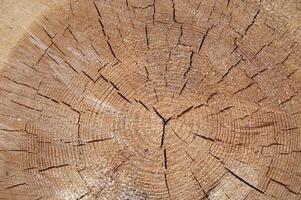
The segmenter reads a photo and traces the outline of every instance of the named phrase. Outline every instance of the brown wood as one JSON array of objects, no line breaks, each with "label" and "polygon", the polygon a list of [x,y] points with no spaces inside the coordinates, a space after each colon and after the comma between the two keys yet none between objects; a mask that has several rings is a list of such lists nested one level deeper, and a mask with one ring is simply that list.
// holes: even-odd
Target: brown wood
[{"label": "brown wood", "polygon": [[[301,106],[300,91],[301,87],[300,58],[300,1],[296,1],[184,0],[70,0],[59,6],[52,6],[42,11],[16,45],[4,64],[0,80],[0,199],[10,200],[17,199],[75,199],[189,199],[301,199]],[[11,47],[11,43],[6,43],[5,48]]]}]

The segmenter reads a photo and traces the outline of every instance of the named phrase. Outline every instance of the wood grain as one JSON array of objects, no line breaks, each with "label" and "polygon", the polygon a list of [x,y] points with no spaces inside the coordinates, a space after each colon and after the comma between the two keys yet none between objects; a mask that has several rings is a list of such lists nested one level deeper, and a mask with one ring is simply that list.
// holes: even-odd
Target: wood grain
[{"label": "wood grain", "polygon": [[[296,1],[249,1],[231,0],[227,1],[171,0],[103,0],[91,1],[69,0],[60,4],[53,3],[46,6],[46,1],[37,1],[34,15],[23,15],[28,27],[14,36],[8,37],[2,52],[8,52],[0,80],[0,199],[113,199],[287,199],[301,199],[301,141],[300,128],[301,124],[300,33],[300,3]],[[5,0],[1,5],[9,5]],[[18,11],[18,5],[13,10]]]}]

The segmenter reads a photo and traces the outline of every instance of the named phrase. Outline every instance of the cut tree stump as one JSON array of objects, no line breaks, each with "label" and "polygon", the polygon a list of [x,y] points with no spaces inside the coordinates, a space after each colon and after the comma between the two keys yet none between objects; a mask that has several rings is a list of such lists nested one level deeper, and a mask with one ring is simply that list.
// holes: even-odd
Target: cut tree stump
[{"label": "cut tree stump", "polygon": [[62,5],[51,7],[39,15],[11,52],[3,68],[0,78],[0,200],[70,200],[101,199],[105,200],[128,199],[177,199],[181,200],[204,199],[214,200],[231,199],[271,199],[296,200],[301,199],[301,75],[300,71],[301,7],[300,1],[206,0],[70,0]]}]

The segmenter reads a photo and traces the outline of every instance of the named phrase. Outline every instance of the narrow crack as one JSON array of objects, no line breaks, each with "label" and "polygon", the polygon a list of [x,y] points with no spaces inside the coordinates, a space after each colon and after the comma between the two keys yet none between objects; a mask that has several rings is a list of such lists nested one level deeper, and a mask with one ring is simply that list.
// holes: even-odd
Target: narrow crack
[{"label": "narrow crack", "polygon": [[186,80],[182,87],[179,93],[179,95],[181,95],[185,88],[187,84],[187,82]]},{"label": "narrow crack", "polygon": [[108,138],[96,139],[85,142],[89,144],[90,143],[96,143],[105,141],[113,139],[113,137],[110,137]]},{"label": "narrow crack", "polygon": [[101,19],[102,17],[98,8],[95,2],[94,1],[94,6],[97,12],[99,18]]},{"label": "narrow crack", "polygon": [[10,189],[18,187],[24,185],[26,185],[26,183],[18,183],[20,184],[16,184],[5,188],[6,189]]},{"label": "narrow crack", "polygon": [[169,198],[170,200],[170,191],[168,183],[167,175],[165,172],[164,176],[166,188],[168,193]]},{"label": "narrow crack", "polygon": [[248,182],[239,176],[229,169],[230,168],[225,167],[226,170],[232,175],[240,181],[252,188],[257,191],[263,194],[264,194],[264,192],[258,188]]},{"label": "narrow crack", "polygon": [[168,122],[173,118],[171,117],[167,119],[166,119],[157,111],[155,107],[153,107],[153,109],[157,115],[162,121],[162,126],[163,124],[162,131],[161,140],[160,147],[162,148],[164,144],[165,135],[166,131],[166,126]]},{"label": "narrow crack", "polygon": [[147,111],[150,111],[148,107],[140,100],[136,100],[135,98],[135,101],[142,105]]},{"label": "narrow crack", "polygon": [[209,28],[208,28],[204,36],[203,36],[198,49],[198,51],[199,53],[201,49],[207,36],[209,32],[209,30],[213,27]]},{"label": "narrow crack", "polygon": [[205,194],[205,198],[208,199],[209,195],[204,189],[200,182],[199,181],[194,174],[193,177],[196,182],[200,188],[203,193]]},{"label": "narrow crack", "polygon": [[188,131],[191,133],[196,136],[206,140],[208,140],[212,142],[216,141],[215,140],[209,137],[202,135],[199,134],[191,131]]},{"label": "narrow crack", "polygon": [[255,22],[257,17],[260,12],[260,10],[258,10],[254,16],[251,23],[248,25],[244,32],[244,35],[246,35],[248,31]]},{"label": "narrow crack", "polygon": [[126,101],[131,104],[133,103],[123,94],[119,91],[116,93]]},{"label": "narrow crack", "polygon": [[244,87],[240,89],[235,92],[234,91],[234,95],[235,95],[249,88],[256,83],[253,82]]},{"label": "narrow crack", "polygon": [[118,60],[118,58],[116,56],[115,52],[113,50],[111,45],[109,41],[107,39],[107,43],[110,50],[114,58]]},{"label": "narrow crack", "polygon": [[146,23],[145,27],[145,31],[146,39],[147,48],[150,49],[149,44],[149,40],[148,31],[148,27]]},{"label": "narrow crack", "polygon": [[72,31],[71,32],[70,25],[67,25],[69,26],[65,29],[68,30],[74,40],[78,43],[79,43],[78,39],[76,37]]},{"label": "narrow crack", "polygon": [[221,83],[230,72],[230,71],[236,67],[238,65],[240,65],[238,64],[242,61],[241,60],[237,60],[239,61],[237,62],[229,68],[225,74],[223,75],[222,76],[220,80],[219,79],[218,83]]},{"label": "narrow crack", "polygon": [[175,4],[175,0],[172,0],[172,7],[173,11],[172,15],[173,19],[174,22],[178,22],[176,20],[176,13]]},{"label": "narrow crack", "polygon": [[195,159],[193,159],[191,155],[185,150],[186,155],[195,163],[196,163]]},{"label": "narrow crack", "polygon": [[230,4],[231,0],[228,0],[227,2],[227,6],[226,7],[228,8]]},{"label": "narrow crack", "polygon": [[188,74],[192,67],[194,53],[192,50],[190,55],[189,62],[189,66],[185,72],[184,73],[183,78],[186,78],[187,73]]},{"label": "narrow crack", "polygon": [[63,165],[51,166],[37,171],[40,172],[47,171],[48,170],[55,169],[68,166],[70,164],[61,164]]}]

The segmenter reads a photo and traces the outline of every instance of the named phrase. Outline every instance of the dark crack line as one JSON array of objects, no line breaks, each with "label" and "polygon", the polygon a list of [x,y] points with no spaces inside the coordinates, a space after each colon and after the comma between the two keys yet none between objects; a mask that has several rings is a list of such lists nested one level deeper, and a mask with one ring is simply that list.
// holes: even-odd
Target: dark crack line
[{"label": "dark crack line", "polygon": [[165,135],[166,131],[166,126],[168,122],[173,118],[171,117],[167,119],[166,119],[157,111],[155,107],[153,107],[153,109],[157,115],[162,121],[162,127],[163,125],[162,130],[161,140],[160,147],[162,148],[164,144]]},{"label": "dark crack line", "polygon": [[210,29],[212,28],[208,28],[205,34],[202,38],[198,51],[199,53],[201,49],[208,34]]},{"label": "dark crack line", "polygon": [[193,177],[196,182],[200,188],[203,193],[205,194],[205,198],[207,198],[208,200],[209,195],[204,189],[199,181],[194,174]]},{"label": "dark crack line", "polygon": [[278,105],[282,105],[292,100],[295,96],[296,95],[291,95],[289,98],[279,103]]},{"label": "dark crack line", "polygon": [[145,28],[146,40],[147,48],[150,49],[149,44],[148,30],[148,26],[146,25],[145,24]]},{"label": "dark crack line", "polygon": [[183,25],[181,25],[180,28],[180,33],[178,39],[177,45],[181,44],[181,38],[183,34]]},{"label": "dark crack line", "polygon": [[4,75],[3,77],[16,84],[19,85],[26,86],[24,87],[30,88],[36,91],[38,91],[38,89],[31,86],[27,84],[18,82],[14,80],[9,77]]},{"label": "dark crack line", "polygon": [[115,59],[116,58],[117,59],[115,52],[113,50],[111,45],[109,41],[107,39],[107,43],[109,48],[111,52]]},{"label": "dark crack line", "polygon": [[104,26],[101,20],[102,19],[98,19],[99,23],[100,23],[102,32],[106,39],[109,39],[109,37],[106,33],[105,28],[104,30]]},{"label": "dark crack line", "polygon": [[190,55],[189,62],[189,66],[185,72],[184,73],[183,78],[186,78],[187,73],[188,74],[192,67],[194,53],[192,50]]},{"label": "dark crack line", "polygon": [[172,16],[173,14],[172,18],[173,16],[173,21],[176,22],[177,22],[176,19],[176,13],[175,4],[175,0],[172,0],[172,7],[173,11]]},{"label": "dark crack line", "polygon": [[213,92],[215,93],[210,94],[207,99],[206,101],[207,105],[211,99],[216,95],[219,93],[217,92]]},{"label": "dark crack line", "polygon": [[154,91],[157,102],[159,102],[159,98],[158,97],[156,88],[154,88]]},{"label": "dark crack line", "polygon": [[284,64],[294,52],[290,52],[282,61],[276,64],[277,65]]},{"label": "dark crack line", "polygon": [[226,111],[232,109],[230,108],[234,108],[234,106],[228,106],[222,109],[217,112],[210,115],[208,116],[218,115],[218,114],[226,112]]},{"label": "dark crack line", "polygon": [[216,6],[217,0],[215,0],[213,7],[209,15],[209,16],[207,21],[208,23],[211,18]]},{"label": "dark crack line", "polygon": [[20,184],[16,184],[5,188],[6,189],[10,189],[18,187],[24,185],[26,185],[26,183],[18,183]]},{"label": "dark crack line", "polygon": [[72,15],[75,16],[73,11],[73,7],[72,7],[71,3],[69,3],[69,7]]},{"label": "dark crack line", "polygon": [[170,191],[168,183],[167,174],[165,173],[164,175],[165,183],[168,194],[168,195],[170,199]]},{"label": "dark crack line", "polygon": [[193,107],[194,109],[194,106],[192,106],[188,107],[188,108],[184,110],[180,113],[174,117],[172,118],[175,119],[176,119],[184,115],[189,112]]},{"label": "dark crack line", "polygon": [[228,0],[227,2],[227,6],[226,7],[228,8],[230,4],[231,0]]},{"label": "dark crack line", "polygon": [[21,63],[35,71],[35,72],[40,73],[39,71],[32,66],[28,64],[23,61],[20,61],[20,63]]},{"label": "dark crack line", "polygon": [[111,81],[107,81],[118,91],[120,91],[118,87],[115,85],[117,84],[115,84]]},{"label": "dark crack line", "polygon": [[131,104],[133,103],[124,95],[119,91],[116,93],[126,101]]},{"label": "dark crack line", "polygon": [[90,143],[94,143],[101,142],[113,139],[113,137],[108,137],[110,138],[105,138],[92,140],[85,142],[89,144]]},{"label": "dark crack line", "polygon": [[189,144],[179,136],[175,130],[174,131],[172,127],[171,129],[174,134],[175,134],[178,139],[187,145]]},{"label": "dark crack line", "polygon": [[274,37],[268,44],[264,44],[255,54],[256,57],[264,48],[268,47],[273,43],[274,39]]},{"label": "dark crack line", "polygon": [[218,83],[222,82],[226,76],[230,73],[230,71],[238,65],[241,61],[240,59],[238,62],[237,62],[229,68],[225,74],[221,77],[220,81],[218,81]]},{"label": "dark crack line", "polygon": [[67,106],[73,111],[77,113],[79,115],[80,115],[80,111],[75,109],[76,108],[72,107],[72,105],[63,101],[59,101],[62,103]]},{"label": "dark crack line", "polygon": [[181,95],[185,88],[187,84],[187,82],[186,80],[182,87],[179,93],[179,95]]},{"label": "dark crack line", "polygon": [[81,200],[82,199],[89,194],[91,193],[89,192],[87,192],[85,193],[75,200]]},{"label": "dark crack line", "polygon": [[63,165],[51,166],[37,171],[40,172],[47,171],[48,170],[55,169],[67,166],[70,164],[61,164]]},{"label": "dark crack line", "polygon": [[95,2],[94,1],[94,6],[97,12],[99,18],[101,19],[102,17],[98,8]]},{"label": "dark crack line", "polygon": [[166,147],[164,150],[164,167],[166,171],[167,169],[167,156]]},{"label": "dark crack line", "polygon": [[69,62],[65,61],[65,62],[69,68],[70,67],[74,72],[78,73],[78,72]]},{"label": "dark crack line", "polygon": [[99,52],[98,52],[93,44],[93,42],[94,41],[90,40],[90,44],[92,48],[98,57],[100,57],[100,56]]},{"label": "dark crack line", "polygon": [[189,153],[185,150],[186,155],[195,163],[196,163],[196,162]]},{"label": "dark crack line", "polygon": [[135,99],[135,101],[142,105],[147,111],[151,111],[149,109],[142,101],[138,100]]},{"label": "dark crack line", "polygon": [[153,107],[153,109],[157,115],[157,117],[158,115],[161,120],[162,120],[163,124],[167,124],[171,118],[171,117],[167,119],[166,119],[159,113],[155,107]]},{"label": "dark crack line", "polygon": [[149,81],[149,74],[148,70],[146,66],[144,66],[144,68],[146,72],[146,76]]},{"label": "dark crack line", "polygon": [[229,169],[226,167],[225,168],[226,170],[236,178],[240,181],[252,188],[257,191],[263,194],[264,194],[264,192],[258,188],[244,180],[244,179],[237,175]]},{"label": "dark crack line", "polygon": [[[239,46],[238,47],[237,41],[238,37],[235,37],[234,42],[234,46],[235,46],[233,50],[231,51],[230,55],[231,55],[235,52],[236,52]],[[231,26],[230,25],[230,27],[231,27]]]},{"label": "dark crack line", "polygon": [[79,43],[78,39],[77,39],[72,31],[71,32],[70,25],[67,25],[69,26],[65,29],[68,30],[71,35],[76,42]]},{"label": "dark crack line", "polygon": [[235,95],[247,89],[256,83],[253,82],[244,87],[240,89],[235,92],[234,91],[234,95]]},{"label": "dark crack line", "polygon": [[166,125],[164,122],[163,125],[161,139],[160,147],[162,148],[164,144],[165,135],[166,129]]},{"label": "dark crack line", "polygon": [[258,10],[253,18],[251,23],[249,24],[245,30],[244,35],[248,34],[247,33],[247,32],[255,22],[257,17],[260,12],[260,10]]},{"label": "dark crack line", "polygon": [[289,75],[287,75],[288,80],[291,76],[292,76],[298,71],[300,70],[298,69],[293,70]]},{"label": "dark crack line", "polygon": [[208,140],[212,142],[216,141],[215,140],[209,137],[195,133],[196,132],[189,131],[190,133],[194,135],[203,139]]},{"label": "dark crack line", "polygon": [[269,69],[265,68],[261,70],[250,77],[251,78],[253,79],[254,78],[259,75],[263,72],[267,71]]},{"label": "dark crack line", "polygon": [[97,81],[95,80],[89,75],[84,71],[82,71],[84,75],[94,83]]},{"label": "dark crack line", "polygon": [[290,192],[297,195],[301,193],[298,193],[292,190],[288,187],[289,186],[281,182],[276,180],[269,177],[270,179],[270,181],[272,181],[278,184],[283,186]]},{"label": "dark crack line", "polygon": [[40,112],[43,111],[35,108],[33,108],[28,106],[20,103],[13,100],[10,100],[11,102],[23,107],[33,110]]}]

